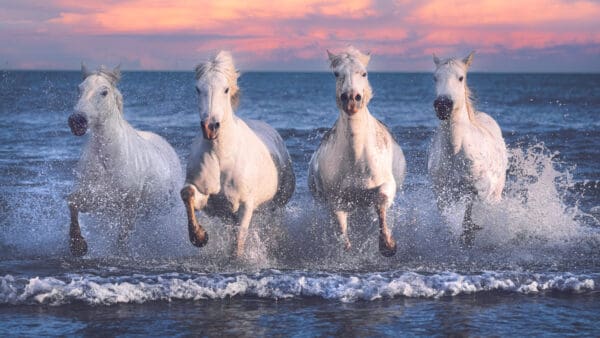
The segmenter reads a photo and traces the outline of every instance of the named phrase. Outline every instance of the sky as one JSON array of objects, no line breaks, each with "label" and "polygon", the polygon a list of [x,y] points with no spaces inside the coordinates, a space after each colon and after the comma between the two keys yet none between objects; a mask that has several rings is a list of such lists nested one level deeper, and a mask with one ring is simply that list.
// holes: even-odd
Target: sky
[{"label": "sky", "polygon": [[121,64],[123,70],[192,70],[194,66],[222,49],[231,50],[240,70],[295,71],[328,71],[327,48],[336,53],[350,44],[373,55],[368,69],[378,71],[429,71],[433,69],[432,52],[441,57],[464,57],[473,49],[476,53],[472,69],[484,72],[600,72],[600,0],[569,1],[565,0],[462,0],[344,0],[340,1],[326,0],[169,0],[105,0],[97,1],[75,0],[0,0],[0,69],[79,69],[82,61],[91,66]]}]

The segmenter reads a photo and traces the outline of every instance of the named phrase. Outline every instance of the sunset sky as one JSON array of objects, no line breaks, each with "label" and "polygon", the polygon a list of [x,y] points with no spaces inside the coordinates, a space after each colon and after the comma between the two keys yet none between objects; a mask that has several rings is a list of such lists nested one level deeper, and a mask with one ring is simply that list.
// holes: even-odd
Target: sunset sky
[{"label": "sunset sky", "polygon": [[479,71],[600,72],[600,1],[534,0],[510,1],[478,0],[474,1],[434,0],[421,1],[401,0],[328,0],[176,1],[108,0],[96,1],[74,0],[0,0],[0,60],[2,69],[78,69],[82,60],[89,66],[122,64],[124,70],[192,70],[195,64],[221,49],[231,50],[241,70],[327,71],[326,49],[338,50],[350,44],[373,54],[370,69],[382,71],[429,71],[434,67],[430,56],[434,52],[440,56],[463,56],[473,49],[477,52],[473,68]]}]

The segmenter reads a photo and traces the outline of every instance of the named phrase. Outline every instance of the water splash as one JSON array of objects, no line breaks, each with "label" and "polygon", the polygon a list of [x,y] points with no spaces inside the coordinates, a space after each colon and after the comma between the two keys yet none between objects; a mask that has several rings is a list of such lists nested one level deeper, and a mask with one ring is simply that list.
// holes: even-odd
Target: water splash
[{"label": "water splash", "polygon": [[[301,185],[291,203],[281,213],[259,212],[251,224],[245,257],[239,261],[232,260],[231,255],[237,228],[201,214],[200,221],[208,230],[211,239],[206,247],[198,249],[191,245],[187,237],[186,220],[181,201],[173,201],[173,208],[160,211],[159,215],[141,220],[136,225],[126,252],[119,252],[114,245],[118,228],[113,222],[86,216],[82,217],[83,230],[90,246],[89,259],[125,257],[132,263],[181,261],[203,271],[254,271],[267,268],[342,271],[361,271],[390,270],[399,268],[436,270],[473,271],[505,269],[564,268],[583,268],[597,265],[600,260],[600,225],[589,221],[596,219],[579,209],[577,195],[572,192],[574,184],[571,168],[557,161],[556,153],[551,152],[541,143],[513,147],[510,151],[510,166],[503,200],[497,205],[474,204],[473,219],[484,228],[477,233],[474,246],[468,249],[462,248],[459,241],[464,206],[459,205],[442,215],[435,206],[433,193],[422,176],[408,180],[405,194],[398,196],[390,216],[399,250],[395,258],[383,258],[378,253],[376,215],[370,210],[356,212],[349,220],[349,234],[354,248],[349,252],[343,250],[337,237],[337,229],[322,206],[315,204],[305,187]],[[33,188],[29,187],[4,197],[8,212],[3,215],[6,223],[0,238],[6,257],[49,257],[68,258],[68,212],[63,198],[68,190],[67,176],[64,181],[50,179],[57,176],[55,168],[48,167],[41,175],[47,179],[47,184]]]}]

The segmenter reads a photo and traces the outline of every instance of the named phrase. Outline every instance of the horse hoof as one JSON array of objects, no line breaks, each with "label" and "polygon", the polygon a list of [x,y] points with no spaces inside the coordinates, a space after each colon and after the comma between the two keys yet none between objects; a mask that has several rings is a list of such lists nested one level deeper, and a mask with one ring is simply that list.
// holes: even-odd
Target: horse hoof
[{"label": "horse hoof", "polygon": [[388,246],[383,238],[380,238],[379,243],[379,250],[382,256],[387,257],[391,257],[395,255],[397,251],[397,247],[396,242],[392,240],[392,245]]},{"label": "horse hoof", "polygon": [[88,250],[87,243],[83,237],[74,237],[70,239],[70,250],[72,255],[77,257],[81,257],[85,255],[86,254]]},{"label": "horse hoof", "polygon": [[190,233],[190,240],[193,245],[199,248],[200,248],[206,245],[208,241],[209,237],[207,232],[204,232],[203,236],[199,236],[198,234],[194,233]]}]

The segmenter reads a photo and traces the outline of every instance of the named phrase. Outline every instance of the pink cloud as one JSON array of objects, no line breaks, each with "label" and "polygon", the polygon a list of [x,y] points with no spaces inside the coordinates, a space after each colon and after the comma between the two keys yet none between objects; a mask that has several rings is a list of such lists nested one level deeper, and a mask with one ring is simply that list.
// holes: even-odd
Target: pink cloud
[{"label": "pink cloud", "polygon": [[420,2],[401,0],[390,2],[370,0],[293,0],[274,3],[270,0],[258,0],[250,2],[225,1],[107,0],[97,2],[74,0],[56,0],[46,2],[38,14],[33,6],[19,5],[7,9],[8,15],[0,15],[0,45],[8,46],[14,35],[18,35],[29,52],[20,56],[16,47],[1,47],[0,54],[28,65],[43,64],[44,49],[35,54],[36,42],[41,39],[56,46],[50,54],[63,54],[65,59],[92,58],[107,58],[119,60],[135,60],[136,65],[145,69],[175,68],[186,67],[185,63],[219,49],[228,49],[241,54],[247,64],[268,64],[277,61],[313,61],[324,59],[324,49],[342,47],[352,44],[388,59],[428,59],[433,50],[441,54],[467,51],[473,49],[489,54],[537,50],[568,45],[597,47],[600,43],[600,3],[592,1],[537,0],[514,2],[488,0],[455,2],[444,0],[431,0]]}]

